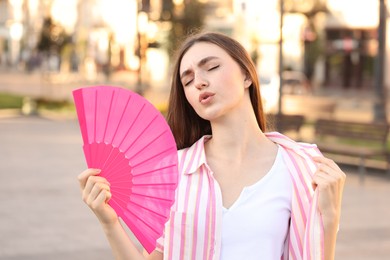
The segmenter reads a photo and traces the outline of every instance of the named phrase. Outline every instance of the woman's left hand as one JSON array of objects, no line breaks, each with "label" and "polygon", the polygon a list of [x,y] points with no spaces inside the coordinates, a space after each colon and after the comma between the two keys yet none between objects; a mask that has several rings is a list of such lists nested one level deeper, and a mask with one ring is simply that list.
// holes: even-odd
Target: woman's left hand
[{"label": "woman's left hand", "polygon": [[338,226],[340,218],[342,196],[346,175],[333,160],[323,157],[313,157],[314,160],[318,165],[317,171],[315,173],[313,179],[313,187],[319,190],[319,197],[318,206],[322,216],[325,228],[328,226],[332,226],[336,225]]}]

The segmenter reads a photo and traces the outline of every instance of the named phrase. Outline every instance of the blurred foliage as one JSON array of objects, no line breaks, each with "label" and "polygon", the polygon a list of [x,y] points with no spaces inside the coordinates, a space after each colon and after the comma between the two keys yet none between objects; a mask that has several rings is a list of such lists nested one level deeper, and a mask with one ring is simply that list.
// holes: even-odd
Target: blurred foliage
[{"label": "blurred foliage", "polygon": [[205,16],[205,9],[204,11],[205,4],[201,3],[197,0],[187,0],[181,8],[176,7],[173,9],[171,9],[171,15],[172,29],[170,32],[169,38],[168,53],[172,55],[178,47],[181,42],[190,34],[197,32],[203,29],[204,20]]},{"label": "blurred foliage", "polygon": [[38,110],[42,109],[56,111],[75,111],[75,107],[73,103],[65,100],[52,100],[41,98],[37,99],[36,98],[37,106]]},{"label": "blurred foliage", "polygon": [[[36,98],[38,99],[33,99],[36,104],[38,110],[62,111],[71,111],[69,112],[75,111],[75,108],[73,103],[65,100],[51,100],[43,98]],[[23,106],[23,104],[26,99],[26,97],[19,95],[7,93],[1,93],[0,91],[0,109],[21,109]]]},{"label": "blurred foliage", "polygon": [[16,95],[7,93],[0,93],[0,109],[18,109],[22,107],[23,101],[23,97],[21,96]]},{"label": "blurred foliage", "polygon": [[60,54],[66,45],[71,42],[71,36],[66,33],[64,28],[60,25],[53,23],[51,16],[44,19],[42,28],[37,46],[38,50],[42,52],[51,52],[55,53]]}]

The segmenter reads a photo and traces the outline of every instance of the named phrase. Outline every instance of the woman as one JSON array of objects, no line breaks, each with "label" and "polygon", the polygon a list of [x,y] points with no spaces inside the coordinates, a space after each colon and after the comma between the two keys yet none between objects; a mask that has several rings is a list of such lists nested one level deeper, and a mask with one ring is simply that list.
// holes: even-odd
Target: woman
[{"label": "woman", "polygon": [[[201,33],[189,37],[184,43],[178,53],[174,69],[168,115],[168,121],[178,146],[180,180],[170,217],[165,226],[164,235],[158,241],[156,249],[147,259],[333,259],[334,255],[345,175],[332,160],[322,157],[315,145],[299,144],[278,133],[265,133],[265,119],[259,94],[259,84],[254,65],[245,49],[236,41],[220,33]],[[117,216],[107,203],[111,196],[108,181],[98,176],[99,170],[89,169],[78,175],[84,199],[98,217],[117,259],[144,259],[127,236],[119,222]]]}]

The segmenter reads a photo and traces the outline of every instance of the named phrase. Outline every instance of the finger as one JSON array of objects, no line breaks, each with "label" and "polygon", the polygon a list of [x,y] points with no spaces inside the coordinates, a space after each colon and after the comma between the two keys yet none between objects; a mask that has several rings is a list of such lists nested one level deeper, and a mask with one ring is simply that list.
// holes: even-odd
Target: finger
[{"label": "finger", "polygon": [[316,174],[322,173],[332,177],[334,179],[338,179],[339,175],[340,175],[339,170],[336,170],[330,166],[326,164],[319,164],[317,168]]},{"label": "finger", "polygon": [[95,169],[89,168],[78,175],[78,180],[80,184],[81,189],[85,189],[84,188],[89,177],[93,175],[97,175],[102,171],[99,169]]},{"label": "finger", "polygon": [[96,198],[90,205],[92,209],[98,209],[102,204],[106,203],[110,200],[111,196],[112,196],[110,192],[106,190],[101,190],[101,191]]},{"label": "finger", "polygon": [[317,172],[313,177],[312,183],[313,189],[316,189],[317,187],[321,190],[326,190],[329,192],[336,192],[342,190],[343,184],[339,179],[322,172]]},{"label": "finger", "polygon": [[90,193],[92,189],[96,183],[103,183],[109,186],[110,186],[110,184],[104,177],[96,176],[89,176],[86,184],[84,188],[83,192]]},{"label": "finger", "polygon": [[99,182],[97,183],[95,183],[93,187],[92,187],[90,191],[87,191],[87,189],[84,189],[83,194],[84,201],[89,205],[95,200],[102,190],[109,191],[110,191],[110,187],[107,184]]},{"label": "finger", "polygon": [[108,203],[109,201],[112,197],[112,194],[109,190],[107,193],[106,191],[106,196],[105,203]]},{"label": "finger", "polygon": [[334,181],[338,181],[341,184],[345,182],[346,177],[347,177],[345,173],[337,167],[336,169],[331,166],[329,166],[325,164],[320,164],[318,167],[317,172],[315,173],[320,173],[328,175],[333,177],[334,179]]},{"label": "finger", "polygon": [[320,164],[324,164],[327,165],[332,168],[340,170],[339,166],[332,160],[328,158],[321,156],[316,156],[312,158],[314,159],[313,160],[318,163]]},{"label": "finger", "polygon": [[312,185],[314,189],[318,187],[321,189],[325,189],[326,188],[330,185],[333,180],[329,176],[325,174],[318,173],[313,176]]},{"label": "finger", "polygon": [[314,180],[317,184],[327,182],[331,182],[336,180],[336,178],[334,178],[334,177],[327,174],[323,172],[316,172],[313,177],[313,182]]},{"label": "finger", "polygon": [[329,174],[330,174],[341,180],[345,180],[346,179],[346,175],[341,169],[333,160],[323,157],[313,157],[313,160],[317,162],[319,166],[323,167],[323,170]]}]

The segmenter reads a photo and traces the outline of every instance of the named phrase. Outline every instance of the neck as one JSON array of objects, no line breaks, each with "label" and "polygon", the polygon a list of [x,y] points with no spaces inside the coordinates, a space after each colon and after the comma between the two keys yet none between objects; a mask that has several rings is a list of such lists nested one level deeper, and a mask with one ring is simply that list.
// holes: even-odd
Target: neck
[{"label": "neck", "polygon": [[264,135],[259,126],[252,108],[250,104],[248,107],[231,113],[227,116],[211,122],[213,137],[207,144],[206,151],[209,155],[213,156],[218,155],[218,157],[222,156],[228,158],[244,158],[249,153],[259,149],[259,147],[266,147],[274,144]]}]

